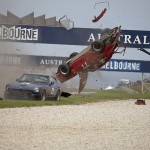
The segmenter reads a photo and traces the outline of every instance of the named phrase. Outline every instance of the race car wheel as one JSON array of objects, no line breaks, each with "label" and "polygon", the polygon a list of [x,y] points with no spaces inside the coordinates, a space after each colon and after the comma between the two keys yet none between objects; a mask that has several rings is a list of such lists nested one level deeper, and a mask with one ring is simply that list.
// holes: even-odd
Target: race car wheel
[{"label": "race car wheel", "polygon": [[71,58],[77,55],[78,53],[79,52],[74,52],[70,54],[69,58]]},{"label": "race car wheel", "polygon": [[68,60],[69,60],[78,54],[78,52],[74,52],[70,54],[70,55],[66,60],[67,63],[69,63]]},{"label": "race car wheel", "polygon": [[96,53],[101,54],[104,50],[104,44],[103,46],[102,42],[96,41],[94,41],[91,46],[92,50]]},{"label": "race car wheel", "polygon": [[66,77],[70,75],[70,69],[68,65],[67,64],[63,64],[58,67],[58,72],[62,75]]}]

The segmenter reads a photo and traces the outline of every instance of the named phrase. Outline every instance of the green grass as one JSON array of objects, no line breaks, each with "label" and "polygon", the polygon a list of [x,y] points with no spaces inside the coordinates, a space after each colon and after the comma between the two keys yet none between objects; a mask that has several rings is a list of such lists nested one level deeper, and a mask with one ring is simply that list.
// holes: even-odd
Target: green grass
[{"label": "green grass", "polygon": [[[130,88],[140,93],[142,92],[142,85],[140,84],[141,85],[136,85],[130,86]],[[147,84],[144,84],[143,89],[145,92],[146,88],[145,86],[150,87],[150,83],[145,83]]]},{"label": "green grass", "polygon": [[117,91],[113,90],[105,91],[99,91],[93,90],[96,91],[96,94],[86,95],[74,95],[70,97],[67,98],[61,97],[61,101],[46,101],[24,100],[6,100],[0,101],[0,108],[7,108],[24,107],[42,106],[63,105],[70,105],[75,104],[75,105],[88,103],[93,102],[107,101],[114,100],[119,100],[136,99],[150,99],[150,92],[147,92],[143,94],[139,93],[135,94],[127,93],[123,91]]},{"label": "green grass", "polygon": [[142,89],[141,90],[141,85],[133,85],[135,86],[130,86],[130,88],[140,93],[141,93]]}]

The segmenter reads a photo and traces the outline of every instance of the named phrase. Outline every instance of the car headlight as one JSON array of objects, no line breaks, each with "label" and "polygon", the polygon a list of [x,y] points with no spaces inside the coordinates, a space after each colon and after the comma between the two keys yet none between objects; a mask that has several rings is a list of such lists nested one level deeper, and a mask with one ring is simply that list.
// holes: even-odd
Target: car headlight
[{"label": "car headlight", "polygon": [[38,92],[37,93],[39,92],[39,88],[37,86],[35,89],[34,87],[34,92]]}]

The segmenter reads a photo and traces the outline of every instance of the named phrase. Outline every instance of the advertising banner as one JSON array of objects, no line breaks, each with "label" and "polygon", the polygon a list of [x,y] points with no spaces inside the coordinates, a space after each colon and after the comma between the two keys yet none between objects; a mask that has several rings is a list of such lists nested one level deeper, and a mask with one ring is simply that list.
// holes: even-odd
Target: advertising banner
[{"label": "advertising banner", "polygon": [[105,66],[104,66],[99,70],[106,71],[112,71],[127,72],[139,72],[146,73],[150,73],[150,61],[146,61],[132,60],[123,60],[115,59],[111,59],[110,61],[105,64]]},{"label": "advertising banner", "polygon": [[1,54],[0,57],[0,66],[10,66],[31,67],[38,67],[42,66],[47,67],[57,67],[61,64],[65,62],[64,61],[67,59],[65,57],[61,57],[49,56],[40,56],[26,55],[22,55],[6,54]]},{"label": "advertising banner", "polygon": [[[55,44],[75,45],[87,45],[91,44],[94,40],[100,39],[101,33],[101,29],[85,28],[73,28],[70,30],[66,30],[65,28],[59,27],[36,26],[18,25],[0,25],[0,41],[22,42],[31,43]],[[150,48],[150,31],[127,30],[122,29],[121,32],[120,38],[121,42],[125,44],[126,47],[137,48]]]},{"label": "advertising banner", "polygon": [[[47,68],[58,67],[58,66],[66,61],[66,57],[45,56],[41,56],[25,55],[4,54],[1,54],[0,57],[0,66],[10,66],[27,67],[40,67],[42,66]],[[150,61],[129,60],[122,60],[116,59],[112,59],[104,65],[100,70],[105,71],[109,71],[126,72],[135,72],[150,73]]]}]

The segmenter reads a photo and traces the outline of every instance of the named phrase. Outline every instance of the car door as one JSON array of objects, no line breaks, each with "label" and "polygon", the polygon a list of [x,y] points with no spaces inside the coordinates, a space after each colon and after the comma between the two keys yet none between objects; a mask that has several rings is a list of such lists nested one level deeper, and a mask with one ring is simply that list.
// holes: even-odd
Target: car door
[{"label": "car door", "polygon": [[51,97],[55,96],[57,92],[58,88],[56,85],[56,79],[52,77],[49,78],[49,83],[48,96]]}]

